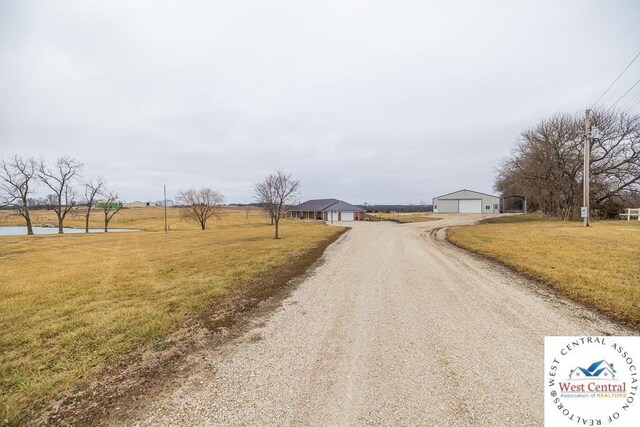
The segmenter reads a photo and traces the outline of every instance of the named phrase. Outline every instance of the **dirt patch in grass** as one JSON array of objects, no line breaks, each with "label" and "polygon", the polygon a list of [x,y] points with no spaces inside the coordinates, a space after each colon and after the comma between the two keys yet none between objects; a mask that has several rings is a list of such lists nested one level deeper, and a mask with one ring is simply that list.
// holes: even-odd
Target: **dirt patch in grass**
[{"label": "dirt patch in grass", "polygon": [[640,273],[640,224],[617,221],[596,221],[589,229],[582,227],[580,223],[533,219],[509,223],[482,224],[471,226],[455,227],[448,230],[448,240],[455,245],[487,257],[547,285],[564,296],[585,304],[614,319],[622,322],[640,331],[640,288],[638,280]]},{"label": "dirt patch in grass", "polygon": [[349,228],[345,228],[324,241],[254,278],[235,285],[215,303],[190,318],[184,326],[160,343],[124,356],[118,364],[106,370],[87,387],[69,395],[54,404],[51,410],[28,422],[27,425],[101,425],[105,420],[133,410],[145,397],[159,392],[176,377],[187,356],[204,347],[218,346],[245,331],[253,317],[276,308],[305,277],[322,262],[322,255],[327,247],[344,234]]}]

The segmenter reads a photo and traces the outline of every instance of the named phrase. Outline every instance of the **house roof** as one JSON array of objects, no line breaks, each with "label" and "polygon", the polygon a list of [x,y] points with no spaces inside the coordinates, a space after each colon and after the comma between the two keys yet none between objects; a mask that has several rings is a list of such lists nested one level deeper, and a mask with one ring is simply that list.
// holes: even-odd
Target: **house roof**
[{"label": "house roof", "polygon": [[336,199],[318,199],[314,200],[309,200],[291,208],[290,210],[301,211],[321,211],[330,206],[334,204],[339,201]]},{"label": "house roof", "polygon": [[437,199],[452,195],[460,192],[467,191],[469,192],[483,195],[496,198],[499,198],[499,196],[497,196],[472,190],[466,189],[463,189],[442,195],[433,198],[436,199]]},{"label": "house roof", "polygon": [[346,202],[338,200],[336,203],[323,210],[330,211],[328,210],[343,211],[359,211],[363,213],[364,209],[350,204]]},{"label": "house roof", "polygon": [[314,212],[329,211],[333,210],[338,211],[364,211],[364,209],[355,206],[343,201],[336,199],[317,199],[313,200],[309,200],[289,209],[291,211],[310,211]]}]

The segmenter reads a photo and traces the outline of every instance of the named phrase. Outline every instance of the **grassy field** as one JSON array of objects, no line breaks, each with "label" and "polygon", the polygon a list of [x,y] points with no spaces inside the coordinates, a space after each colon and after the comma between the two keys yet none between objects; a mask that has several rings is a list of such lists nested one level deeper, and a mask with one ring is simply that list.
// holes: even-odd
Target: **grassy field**
[{"label": "grassy field", "polygon": [[[149,231],[164,231],[164,209],[160,207],[151,208],[135,208],[123,209],[110,221],[109,228],[128,228]],[[221,214],[219,223],[214,217],[209,221],[217,227],[232,227],[238,224],[238,219],[247,219],[247,210],[240,208],[224,208]],[[190,230],[198,230],[199,226],[195,222],[183,219],[180,214],[180,209],[171,207],[167,209],[168,225],[171,231]],[[54,211],[35,211],[31,213],[32,225],[57,226],[57,219]],[[84,209],[78,208],[70,212],[64,222],[64,227],[84,229],[85,225]],[[12,211],[0,211],[0,226],[16,225],[25,226],[24,220]],[[103,214],[98,210],[93,210],[90,220],[90,228],[102,229],[104,225]],[[249,218],[255,220],[260,218],[260,211],[253,207],[249,212]]]},{"label": "grassy field", "polygon": [[[288,262],[336,235],[341,229],[320,224],[288,220],[281,221],[281,240],[273,240],[273,228],[260,212],[237,209],[226,209],[220,220],[212,220],[209,230],[200,231],[195,224],[182,221],[177,209],[169,209],[171,233],[153,232],[163,229],[163,208],[140,208],[123,211],[113,226],[150,230],[145,232],[0,237],[0,425],[5,418],[11,424],[18,424],[63,394],[76,391],[131,351],[161,345],[165,337],[205,310],[211,310],[236,284],[255,279],[262,273]],[[34,217],[41,223],[53,222],[51,213],[35,212]],[[82,218],[71,218],[67,225],[83,227]],[[13,223],[15,218],[5,216],[1,219],[4,225]],[[94,226],[100,225],[97,214]]]},{"label": "grassy field", "polygon": [[636,221],[595,221],[590,228],[583,228],[579,222],[564,222],[545,219],[531,215],[494,218],[483,224],[453,228],[448,231],[448,239],[455,244],[498,260],[532,277],[548,283],[561,293],[573,299],[583,302],[630,324],[636,328],[640,328],[640,223]]},{"label": "grassy field", "polygon": [[399,221],[407,223],[414,222],[421,222],[432,221],[441,219],[441,217],[434,216],[432,213],[402,213],[393,212],[389,213],[373,213],[369,215],[386,220],[392,220]]}]

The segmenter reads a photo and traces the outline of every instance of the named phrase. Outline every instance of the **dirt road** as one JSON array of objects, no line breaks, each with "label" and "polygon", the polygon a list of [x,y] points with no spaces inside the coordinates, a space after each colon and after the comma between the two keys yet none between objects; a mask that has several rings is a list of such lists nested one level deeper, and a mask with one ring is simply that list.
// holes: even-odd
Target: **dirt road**
[{"label": "dirt road", "polygon": [[466,216],[431,222],[400,225],[386,222],[353,224],[353,229],[326,251],[325,262],[288,297],[277,312],[256,321],[255,328],[217,350],[203,350],[201,361],[180,384],[151,400],[125,423],[133,425],[356,425],[376,424],[413,425],[542,425],[543,336],[547,335],[634,334],[590,311],[559,298],[503,268],[466,253],[444,242],[441,227],[475,221],[479,218]]}]

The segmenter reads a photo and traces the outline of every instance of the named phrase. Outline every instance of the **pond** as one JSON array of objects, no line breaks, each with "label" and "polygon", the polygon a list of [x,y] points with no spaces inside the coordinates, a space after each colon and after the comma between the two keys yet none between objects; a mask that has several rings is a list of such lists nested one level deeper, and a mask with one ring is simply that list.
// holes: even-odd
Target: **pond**
[{"label": "pond", "polygon": [[[0,226],[0,236],[17,235],[27,235],[27,226]],[[58,234],[58,227],[33,227],[33,230],[36,235],[47,234]],[[81,233],[85,233],[85,229],[81,228],[63,228],[64,233],[74,234]],[[136,229],[125,229],[109,228],[109,233],[114,232],[126,232],[141,231]],[[104,229],[89,229],[89,233],[103,233]]]}]

